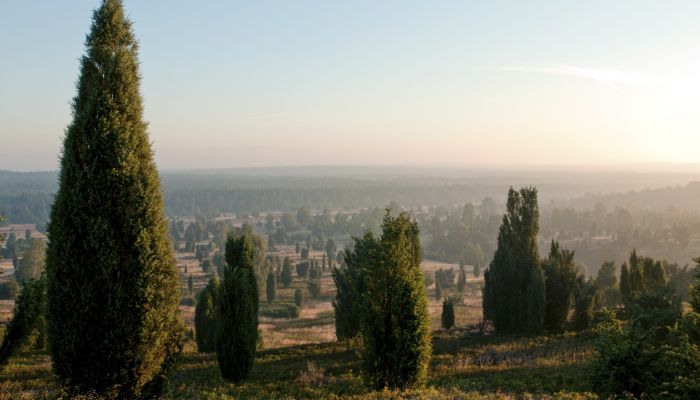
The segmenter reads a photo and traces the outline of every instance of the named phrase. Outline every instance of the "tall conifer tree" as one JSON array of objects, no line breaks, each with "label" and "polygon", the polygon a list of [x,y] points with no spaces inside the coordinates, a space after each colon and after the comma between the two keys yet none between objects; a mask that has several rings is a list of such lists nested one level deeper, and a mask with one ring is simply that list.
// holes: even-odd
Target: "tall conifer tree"
[{"label": "tall conifer tree", "polygon": [[254,259],[254,245],[250,235],[244,233],[237,237],[231,235],[227,238],[225,253],[226,263],[223,282],[218,304],[218,314],[216,338],[217,359],[223,377],[234,382],[239,382],[246,378],[253,365],[258,337],[258,314],[259,298]]},{"label": "tall conifer tree", "polygon": [[549,257],[543,261],[543,267],[546,279],[546,289],[545,328],[551,331],[559,331],[563,330],[573,304],[574,296],[578,285],[579,275],[578,268],[574,261],[574,252],[560,246],[558,242],[552,240]]},{"label": "tall conifer tree", "polygon": [[537,201],[537,190],[533,188],[523,188],[517,191],[511,188],[508,194],[507,209],[499,230],[497,246],[493,259],[485,276],[485,281],[483,306],[485,318],[490,319],[498,331],[538,331],[542,328],[544,312],[544,278],[541,270],[537,242],[539,211]]},{"label": "tall conifer tree", "polygon": [[197,349],[199,353],[216,352],[215,340],[216,342],[216,328],[217,306],[221,291],[221,285],[218,277],[212,277],[207,286],[200,291],[197,297],[194,320]]},{"label": "tall conifer tree", "polygon": [[379,251],[370,253],[364,296],[361,331],[363,347],[363,366],[365,378],[370,385],[376,388],[400,388],[419,387],[425,382],[432,349],[431,345],[427,296],[420,264],[422,257],[417,223],[403,213],[393,218],[388,209],[383,222],[383,232],[379,242]]},{"label": "tall conifer tree", "polygon": [[348,339],[356,336],[360,331],[360,319],[358,318],[364,307],[362,303],[362,294],[365,290],[365,278],[368,266],[375,252],[379,251],[379,242],[370,231],[366,231],[362,237],[354,238],[353,250],[345,249],[345,265],[335,266],[332,270],[332,276],[337,290],[336,297],[332,303],[335,315],[336,336],[339,340]]},{"label": "tall conifer tree", "polygon": [[47,266],[48,324],[53,367],[57,376],[75,390],[131,398],[157,391],[167,369],[180,349],[184,336],[184,327],[178,314],[179,283],[163,211],[162,193],[145,123],[142,118],[143,106],[139,91],[138,46],[120,0],[105,0],[94,13],[91,30],[86,39],[86,54],[82,57],[80,76],[72,106],[73,119],[65,133],[58,190],[52,209],[48,232]]}]

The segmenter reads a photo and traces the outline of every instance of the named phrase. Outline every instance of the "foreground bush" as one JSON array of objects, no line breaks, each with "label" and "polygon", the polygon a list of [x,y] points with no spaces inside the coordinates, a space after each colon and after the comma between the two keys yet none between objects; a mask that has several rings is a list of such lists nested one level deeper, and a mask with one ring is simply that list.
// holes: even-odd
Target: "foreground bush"
[{"label": "foreground bush", "polygon": [[236,238],[230,235],[227,240],[225,256],[227,264],[224,270],[224,276],[217,309],[216,347],[217,353],[217,359],[222,376],[228,380],[239,382],[245,379],[253,366],[258,338],[258,306],[259,298],[257,281],[255,272],[253,243],[249,234],[244,233]]},{"label": "foreground bush", "polygon": [[387,388],[400,389],[423,386],[427,378],[427,371],[431,353],[431,339],[426,294],[420,264],[422,257],[419,240],[417,222],[409,220],[408,216],[403,213],[394,219],[388,211],[384,218],[382,237],[376,240],[379,251],[368,254],[366,283],[367,287],[362,304],[362,318],[361,331],[363,348],[362,352],[364,377],[368,384],[377,389]]},{"label": "foreground bush", "polygon": [[216,335],[216,309],[219,296],[220,296],[221,286],[218,278],[214,277],[209,282],[207,286],[198,293],[196,305],[194,321],[195,325],[195,335],[198,352],[203,353],[216,351],[215,341]]},{"label": "foreground bush", "polygon": [[628,304],[629,320],[621,320],[610,314],[606,322],[600,323],[597,345],[597,358],[594,364],[594,385],[604,395],[610,395],[630,393],[636,397],[646,396],[652,398],[700,398],[700,316],[696,310],[682,317],[679,302],[675,301],[668,290],[660,289],[654,294],[643,294]]},{"label": "foreground bush", "polygon": [[3,365],[8,359],[11,356],[33,337],[37,348],[43,349],[46,338],[46,324],[45,319],[46,297],[46,281],[44,276],[38,279],[26,279],[16,303],[13,318],[9,325],[0,347],[0,365]]}]

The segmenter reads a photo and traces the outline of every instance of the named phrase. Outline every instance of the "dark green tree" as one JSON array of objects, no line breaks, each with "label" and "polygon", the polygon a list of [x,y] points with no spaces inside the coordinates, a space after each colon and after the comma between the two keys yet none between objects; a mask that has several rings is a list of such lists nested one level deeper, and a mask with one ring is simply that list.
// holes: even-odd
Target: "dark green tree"
[{"label": "dark green tree", "polygon": [[332,269],[332,275],[336,288],[336,297],[332,303],[335,315],[336,336],[339,340],[348,339],[356,336],[360,331],[360,320],[357,315],[361,315],[363,307],[362,303],[365,284],[365,275],[374,253],[379,251],[379,242],[370,231],[366,231],[362,237],[354,238],[354,250],[345,249],[345,264]]},{"label": "dark green tree", "polygon": [[288,287],[292,284],[293,275],[290,257],[285,257],[283,261],[281,274],[281,281],[284,287]]},{"label": "dark green tree", "polygon": [[648,257],[638,255],[634,249],[629,258],[628,263],[623,264],[621,269],[620,284],[620,290],[625,300],[630,301],[639,296],[656,292],[660,288],[666,286],[666,281],[665,262]]},{"label": "dark green tree", "polygon": [[190,296],[193,292],[194,286],[193,276],[194,275],[190,274],[187,281],[188,289]]},{"label": "dark green tree", "polygon": [[217,307],[218,301],[221,291],[221,285],[218,277],[210,278],[209,284],[198,293],[197,298],[194,321],[195,325],[195,335],[198,352],[203,353],[216,352],[216,347]]},{"label": "dark green tree", "polygon": [[593,361],[593,385],[602,397],[611,397],[615,394],[632,398],[668,398],[683,399],[698,398],[700,394],[700,385],[697,379],[700,374],[700,317],[695,309],[684,314],[681,310],[681,304],[667,287],[658,287],[652,292],[638,292],[625,304],[625,320],[619,320],[613,313],[602,321],[598,328],[596,344],[596,356]]},{"label": "dark green tree", "polygon": [[620,287],[620,291],[623,295],[627,296],[631,293],[629,270],[626,263],[621,266],[620,275],[619,285]]},{"label": "dark green tree", "polygon": [[325,252],[324,257],[327,257],[329,263],[329,267],[332,268],[334,267],[334,262],[335,256],[337,252],[337,247],[334,240],[331,238],[329,238],[326,243],[325,246]]},{"label": "dark green tree", "polygon": [[93,392],[124,398],[153,394],[160,390],[168,369],[181,349],[184,338],[184,326],[178,312],[180,287],[165,217],[160,183],[144,120],[142,100],[139,92],[138,45],[120,0],[105,0],[94,13],[91,30],[86,39],[86,55],[81,58],[81,72],[72,106],[73,119],[67,129],[63,143],[58,189],[50,216],[46,265],[48,306],[48,331],[54,372],[62,382],[78,392]]},{"label": "dark green tree", "polygon": [[303,306],[304,298],[303,292],[301,289],[297,288],[294,293],[294,301],[296,306],[300,308]]},{"label": "dark green tree", "polygon": [[195,245],[195,254],[197,259],[201,264],[207,256],[207,250],[205,246],[203,245]]},{"label": "dark green tree", "polygon": [[574,261],[574,252],[560,246],[558,242],[552,240],[549,257],[543,263],[543,267],[546,280],[546,303],[544,327],[550,331],[563,331],[573,302],[579,276],[578,268]]},{"label": "dark green tree", "polygon": [[410,220],[407,214],[402,213],[397,217],[392,217],[388,209],[382,224],[383,231],[379,242],[378,251],[371,253],[367,264],[361,328],[363,368],[364,376],[368,384],[375,388],[399,388],[420,387],[426,381],[428,365],[431,355],[431,337],[429,324],[428,303],[420,265],[422,257],[417,223]]},{"label": "dark green tree", "polygon": [[206,259],[201,262],[201,268],[203,272],[208,273],[210,272],[211,268],[211,261],[208,259]]},{"label": "dark green tree", "polygon": [[457,289],[460,293],[464,292],[467,282],[466,272],[463,265],[460,268],[459,275],[457,283]]},{"label": "dark green tree", "polygon": [[276,298],[276,288],[277,284],[275,272],[271,271],[268,274],[266,282],[266,293],[267,301],[270,305]]},{"label": "dark green tree", "polygon": [[[597,291],[596,300],[596,306],[603,306],[613,308],[619,305],[622,301],[620,286],[618,286],[617,268],[613,261],[606,261],[601,265],[594,282]],[[627,285],[629,281],[629,272],[626,266],[620,270],[620,284],[621,286],[624,279],[624,284]]]},{"label": "dark green tree", "polygon": [[6,363],[9,357],[16,353],[33,335],[36,347],[43,348],[46,340],[46,323],[45,319],[46,311],[46,280],[43,276],[38,279],[30,279],[25,280],[16,303],[13,317],[10,323],[6,334],[0,347],[0,366]]},{"label": "dark green tree", "polygon": [[689,298],[688,302],[696,313],[700,313],[700,257],[694,259],[696,266],[696,278],[694,283],[690,286],[689,293]]},{"label": "dark green tree", "polygon": [[242,234],[235,238],[232,234],[227,238],[225,252],[226,264],[221,292],[218,303],[216,343],[218,363],[223,377],[228,380],[239,382],[246,378],[253,365],[258,337],[258,304],[259,298],[254,259],[254,245],[250,234]]},{"label": "dark green tree", "polygon": [[301,261],[303,262],[298,262],[296,265],[296,269],[297,275],[299,278],[304,279],[308,277],[310,269],[310,266],[311,262],[309,261]]},{"label": "dark green tree", "polygon": [[510,188],[506,208],[499,231],[496,250],[485,279],[483,306],[485,318],[490,319],[497,331],[538,331],[542,329],[544,310],[544,281],[540,265],[537,242],[539,211],[537,201],[537,190],[533,188],[524,188],[517,191]]},{"label": "dark green tree", "polygon": [[19,284],[28,279],[38,279],[44,271],[45,261],[45,247],[44,243],[41,239],[33,238],[29,242],[29,246],[24,253],[15,270],[15,279]]},{"label": "dark green tree", "polygon": [[598,272],[595,280],[595,284],[598,288],[602,289],[606,289],[614,287],[618,284],[618,280],[616,274],[616,267],[614,261],[605,261],[601,266]]},{"label": "dark green tree", "polygon": [[320,280],[318,279],[310,279],[307,285],[307,288],[312,298],[316,299],[320,296],[321,292],[321,287]]},{"label": "dark green tree", "polygon": [[442,328],[450,330],[455,324],[455,320],[454,301],[449,298],[445,298],[442,305],[441,324]]},{"label": "dark green tree", "polygon": [[572,323],[573,330],[582,331],[590,327],[593,318],[596,305],[596,294],[598,289],[592,279],[585,280],[583,276],[579,276],[577,280],[576,290],[574,296]]},{"label": "dark green tree", "polygon": [[540,266],[536,266],[532,271],[528,285],[526,289],[527,309],[527,313],[528,317],[525,328],[527,331],[536,333],[541,331],[545,323],[546,311],[546,279],[543,271]]}]

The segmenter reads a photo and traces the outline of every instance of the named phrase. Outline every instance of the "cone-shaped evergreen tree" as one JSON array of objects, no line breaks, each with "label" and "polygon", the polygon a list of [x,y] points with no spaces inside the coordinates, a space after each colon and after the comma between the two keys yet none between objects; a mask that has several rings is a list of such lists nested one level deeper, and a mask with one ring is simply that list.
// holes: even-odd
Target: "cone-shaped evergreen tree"
[{"label": "cone-shaped evergreen tree", "polygon": [[427,296],[420,264],[422,257],[417,223],[403,213],[393,218],[388,209],[383,222],[383,230],[378,251],[371,253],[366,278],[366,288],[364,295],[361,330],[363,347],[362,351],[364,376],[368,383],[375,388],[405,388],[422,386],[427,378],[427,370],[431,354],[431,344]]},{"label": "cone-shaped evergreen tree", "polygon": [[207,286],[199,292],[197,299],[194,319],[197,350],[202,353],[216,351],[215,341],[216,329],[217,303],[220,295],[221,287],[219,279],[216,276],[209,281]]},{"label": "cone-shaped evergreen tree", "polygon": [[4,364],[23,344],[33,334],[38,334],[36,347],[42,348],[45,343],[46,331],[45,321],[46,309],[46,279],[43,275],[37,279],[28,279],[23,282],[21,291],[16,301],[15,306],[14,314],[4,338],[0,347],[0,366]]},{"label": "cone-shaped evergreen tree", "polygon": [[455,325],[455,321],[454,302],[451,298],[445,298],[443,301],[442,307],[441,322],[441,326],[445,329],[451,329]]},{"label": "cone-shaped evergreen tree", "polygon": [[271,304],[276,298],[276,292],[277,282],[275,273],[271,270],[268,274],[266,284],[266,294],[268,303]]},{"label": "cone-shaped evergreen tree", "polygon": [[161,188],[142,114],[137,53],[138,46],[120,0],[105,0],[94,13],[91,30],[86,39],[86,55],[82,57],[80,76],[72,106],[73,119],[67,129],[64,140],[58,191],[53,205],[48,229],[49,241],[46,259],[49,337],[54,373],[74,390],[131,398],[157,391],[167,368],[181,348],[185,328],[178,315],[179,283],[164,215]]},{"label": "cone-shaped evergreen tree", "polygon": [[364,293],[366,272],[373,253],[379,250],[379,242],[370,231],[366,231],[362,237],[354,238],[353,250],[345,249],[344,265],[332,268],[332,276],[337,290],[335,299],[332,304],[334,309],[336,334],[338,340],[348,339],[356,336],[360,331],[360,320],[358,316],[363,311],[362,298],[362,293]]},{"label": "cone-shaped evergreen tree", "polygon": [[254,261],[254,246],[250,235],[245,233],[235,238],[231,235],[227,238],[225,256],[227,265],[224,270],[224,278],[218,306],[218,314],[216,340],[217,358],[222,375],[226,379],[239,382],[245,379],[253,365],[258,337],[258,312],[259,296]]},{"label": "cone-shaped evergreen tree", "polygon": [[459,277],[458,278],[457,285],[457,289],[460,293],[464,292],[467,282],[466,272],[464,268],[464,265],[460,265]]},{"label": "cone-shaped evergreen tree", "polygon": [[290,257],[285,257],[283,263],[281,274],[281,281],[284,286],[285,287],[289,287],[291,285],[293,277],[292,272],[291,262],[289,258]]},{"label": "cone-shaped evergreen tree", "polygon": [[552,240],[550,253],[547,259],[543,263],[543,268],[546,280],[546,299],[544,327],[550,331],[559,331],[563,330],[572,306],[579,278],[578,268],[574,261],[574,252],[560,246],[558,242]]},{"label": "cone-shaped evergreen tree", "polygon": [[497,331],[540,331],[543,320],[545,300],[544,295],[544,280],[540,266],[537,242],[539,212],[537,201],[537,190],[533,188],[526,188],[516,191],[511,188],[508,193],[507,210],[498,234],[497,248],[485,279],[483,306],[484,316],[492,321]]}]

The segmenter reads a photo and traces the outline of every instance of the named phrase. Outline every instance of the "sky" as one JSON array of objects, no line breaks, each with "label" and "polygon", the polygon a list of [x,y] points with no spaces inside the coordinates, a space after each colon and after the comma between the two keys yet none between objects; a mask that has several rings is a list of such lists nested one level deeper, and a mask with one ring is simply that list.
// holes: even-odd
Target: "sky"
[{"label": "sky", "polygon": [[[700,1],[455,1],[427,0],[340,1],[312,0],[219,1],[125,0],[124,4],[139,42],[145,116],[160,169],[215,168],[306,165],[408,165],[412,166],[527,165],[550,166],[700,163]],[[64,131],[71,118],[70,108],[86,36],[97,0],[37,0],[29,2],[2,0],[0,4],[0,143],[0,170],[44,170],[57,168]]]}]

